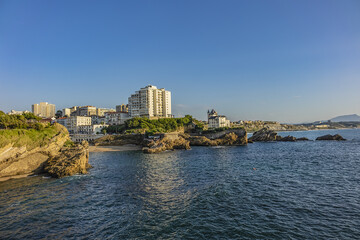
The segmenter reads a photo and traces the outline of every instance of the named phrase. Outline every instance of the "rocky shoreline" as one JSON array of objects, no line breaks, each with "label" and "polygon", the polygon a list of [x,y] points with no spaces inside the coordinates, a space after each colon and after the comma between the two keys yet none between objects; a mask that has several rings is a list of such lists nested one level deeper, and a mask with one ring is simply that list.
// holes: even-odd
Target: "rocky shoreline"
[{"label": "rocky shoreline", "polygon": [[[68,131],[62,125],[57,125],[58,133],[51,139],[47,145],[33,148],[29,150],[26,145],[18,147],[14,143],[10,143],[5,146],[0,148],[0,179],[7,179],[19,176],[26,176],[45,173],[50,174],[51,176],[59,178],[76,174],[82,174],[87,173],[87,169],[91,167],[88,162],[89,156],[89,144],[85,141],[80,144],[73,143],[69,137]],[[18,140],[21,140],[21,135]]]}]

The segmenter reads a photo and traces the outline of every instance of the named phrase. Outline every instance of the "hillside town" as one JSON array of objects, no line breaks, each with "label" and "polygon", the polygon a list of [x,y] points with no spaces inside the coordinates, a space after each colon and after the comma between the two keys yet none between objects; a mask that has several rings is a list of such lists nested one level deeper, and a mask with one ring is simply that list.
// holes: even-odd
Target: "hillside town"
[{"label": "hillside town", "polygon": [[[66,127],[73,141],[80,142],[83,140],[92,141],[103,136],[105,133],[104,129],[110,126],[119,126],[124,125],[127,120],[135,118],[145,118],[151,120],[170,118],[175,118],[172,113],[171,92],[162,88],[158,89],[156,86],[148,85],[129,95],[127,104],[123,103],[115,106],[115,108],[104,108],[93,106],[74,106],[56,111],[56,105],[46,102],[42,102],[32,105],[32,113],[37,116],[43,118],[39,121],[44,122],[52,123],[56,122]],[[266,128],[277,131],[301,130],[334,128],[353,127],[336,124],[329,121],[325,122],[320,121],[309,124],[296,125],[290,124],[280,124],[279,122],[258,120],[252,121],[241,120],[232,122],[224,115],[220,115],[213,109],[207,111],[207,121],[199,121],[203,127],[203,130],[209,130],[223,128],[244,128],[250,132],[256,131],[262,128]],[[26,113],[30,111],[22,111],[12,110],[7,114],[12,115],[20,115]]]}]

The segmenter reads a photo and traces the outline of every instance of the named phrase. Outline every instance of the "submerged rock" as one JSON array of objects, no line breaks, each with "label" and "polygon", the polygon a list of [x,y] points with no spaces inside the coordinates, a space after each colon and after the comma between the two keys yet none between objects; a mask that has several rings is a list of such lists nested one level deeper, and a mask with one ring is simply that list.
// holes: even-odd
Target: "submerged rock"
[{"label": "submerged rock", "polygon": [[347,139],[345,139],[340,135],[339,134],[333,135],[328,134],[328,135],[321,136],[316,138],[316,140],[330,140],[343,141]]},{"label": "submerged rock", "polygon": [[86,174],[88,169],[92,167],[88,162],[89,157],[88,142],[84,141],[80,144],[77,144],[73,146],[67,147],[63,147],[60,151],[61,153],[54,157],[50,157],[45,164],[44,170],[52,176],[58,178],[69,176],[76,174]]}]

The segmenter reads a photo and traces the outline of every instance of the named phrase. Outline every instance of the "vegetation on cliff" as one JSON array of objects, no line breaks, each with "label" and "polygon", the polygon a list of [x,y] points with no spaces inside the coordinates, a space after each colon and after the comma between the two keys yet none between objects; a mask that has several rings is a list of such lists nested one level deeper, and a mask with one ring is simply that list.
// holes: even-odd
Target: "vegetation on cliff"
[{"label": "vegetation on cliff", "polygon": [[176,131],[183,127],[187,126],[195,122],[200,124],[200,122],[194,119],[189,115],[184,116],[186,117],[180,118],[164,118],[153,120],[146,118],[140,118],[138,117],[127,120],[124,125],[111,126],[104,128],[103,131],[107,133],[145,133],[149,134],[171,132]]},{"label": "vegetation on cliff", "polygon": [[3,113],[5,112],[0,111],[0,129],[34,129],[41,130],[43,127],[43,125],[37,121],[42,119],[36,116],[32,113],[24,113],[21,115],[10,115]]},{"label": "vegetation on cliff", "polygon": [[63,134],[65,136],[67,133],[66,129],[65,129],[58,124],[51,125],[38,123],[42,126],[41,129],[36,129],[32,128],[28,129],[0,129],[0,148],[12,143],[14,147],[26,146],[27,150],[33,149],[37,147],[41,147],[45,146],[50,143],[55,136],[59,134]]}]

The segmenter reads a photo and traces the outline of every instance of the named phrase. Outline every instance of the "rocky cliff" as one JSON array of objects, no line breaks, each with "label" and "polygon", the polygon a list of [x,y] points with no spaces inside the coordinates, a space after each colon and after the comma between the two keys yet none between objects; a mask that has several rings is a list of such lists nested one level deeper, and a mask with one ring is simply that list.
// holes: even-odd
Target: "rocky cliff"
[{"label": "rocky cliff", "polygon": [[[42,173],[44,172],[44,166],[48,160],[62,156],[61,159],[65,159],[64,151],[60,151],[64,148],[65,143],[71,142],[67,129],[57,123],[52,127],[56,133],[50,137],[45,135],[41,141],[33,135],[35,134],[41,135],[42,132],[32,132],[32,140],[23,141],[27,136],[24,134],[20,134],[4,144],[0,148],[0,178],[21,175],[28,175]],[[84,159],[77,158],[74,153],[73,160],[76,160],[79,165]],[[72,150],[68,149],[67,153],[70,154]],[[85,160],[88,161],[88,155]],[[0,130],[1,131],[9,131],[7,130]],[[23,144],[22,142],[27,142]]]},{"label": "rocky cliff", "polygon": [[91,166],[88,162],[89,154],[88,146],[88,142],[84,141],[82,143],[67,147],[63,147],[57,155],[53,157],[51,156],[45,163],[44,170],[52,176],[58,178],[69,176],[80,173],[81,174],[86,174],[88,168],[91,168]]}]

